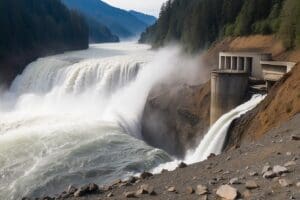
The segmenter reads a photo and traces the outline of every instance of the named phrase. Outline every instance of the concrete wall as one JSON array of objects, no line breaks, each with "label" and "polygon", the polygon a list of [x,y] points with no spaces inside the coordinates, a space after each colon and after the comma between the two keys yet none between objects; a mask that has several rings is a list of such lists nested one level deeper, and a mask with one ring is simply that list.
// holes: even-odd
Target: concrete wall
[{"label": "concrete wall", "polygon": [[271,54],[264,53],[248,52],[220,52],[219,57],[219,70],[226,70],[242,72],[246,72],[251,76],[257,79],[263,79],[263,73],[262,68],[260,62],[266,60],[271,60]]},{"label": "concrete wall", "polygon": [[219,119],[219,117],[231,110],[242,103],[246,94],[248,85],[248,73],[244,72],[213,71],[211,75],[211,105],[210,122],[211,126],[215,121]]}]

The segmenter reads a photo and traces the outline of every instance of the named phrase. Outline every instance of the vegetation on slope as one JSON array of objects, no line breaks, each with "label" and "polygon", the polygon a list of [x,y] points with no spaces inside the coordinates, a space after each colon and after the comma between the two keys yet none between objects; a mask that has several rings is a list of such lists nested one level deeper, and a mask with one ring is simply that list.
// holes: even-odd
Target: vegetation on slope
[{"label": "vegetation on slope", "polygon": [[140,43],[151,43],[154,47],[158,47],[173,41],[180,41],[188,50],[193,51],[209,47],[215,41],[224,37],[233,36],[245,36],[253,34],[276,34],[283,39],[287,48],[293,48],[300,45],[300,1],[298,0],[208,0],[193,0],[189,1],[183,0],[168,0],[162,7],[158,21],[147,29],[141,36]]},{"label": "vegetation on slope", "polygon": [[14,78],[16,74],[20,73],[27,64],[38,57],[45,54],[58,52],[71,49],[80,49],[88,47],[88,29],[87,25],[82,17],[74,11],[70,11],[58,0],[0,0],[0,26],[2,27],[0,30],[0,83],[10,81]]}]

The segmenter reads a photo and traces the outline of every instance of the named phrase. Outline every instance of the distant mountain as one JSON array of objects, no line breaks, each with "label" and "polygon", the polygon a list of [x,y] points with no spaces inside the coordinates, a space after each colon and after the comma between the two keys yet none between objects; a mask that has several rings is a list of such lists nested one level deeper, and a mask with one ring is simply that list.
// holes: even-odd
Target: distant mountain
[{"label": "distant mountain", "polygon": [[153,16],[149,15],[139,12],[132,10],[130,10],[129,13],[133,15],[141,21],[145,23],[149,26],[154,24],[156,22],[157,18]]},{"label": "distant mountain", "polygon": [[[133,37],[138,35],[146,29],[149,25],[149,24],[138,18],[135,14],[131,14],[130,12],[112,6],[100,0],[63,0],[61,1],[70,8],[81,12],[85,16],[94,20],[106,26],[110,29],[112,33],[122,38],[126,38]],[[148,17],[139,17],[144,19]]]},{"label": "distant mountain", "polygon": [[86,17],[86,19],[89,29],[89,42],[92,43],[97,43],[116,42],[120,42],[119,37],[113,34],[112,33],[109,29],[109,28],[90,17]]}]

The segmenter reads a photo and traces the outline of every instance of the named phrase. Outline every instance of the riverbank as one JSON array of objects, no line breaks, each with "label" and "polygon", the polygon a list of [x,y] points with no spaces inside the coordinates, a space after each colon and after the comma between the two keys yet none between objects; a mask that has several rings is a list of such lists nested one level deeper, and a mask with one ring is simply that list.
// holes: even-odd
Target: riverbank
[{"label": "riverbank", "polygon": [[[184,165],[172,172],[163,171],[163,173],[142,179],[133,180],[122,182],[117,181],[111,185],[102,187],[94,194],[83,193],[76,198],[73,194],[66,198],[57,198],[60,199],[86,199],[90,200],[107,199],[125,199],[131,197],[145,199],[217,199],[217,190],[223,185],[228,185],[237,190],[237,195],[245,199],[270,199],[274,200],[293,199],[300,199],[300,175],[300,150],[300,136],[299,132],[300,126],[300,113],[279,127],[268,132],[261,140],[254,142],[232,149],[225,153],[219,156],[212,157],[203,162],[186,167]],[[263,172],[264,168],[269,170],[269,175]],[[207,187],[207,192],[204,188],[196,187],[200,185]],[[278,174],[272,172],[271,167],[274,171],[279,170]],[[152,194],[146,194],[150,188]],[[229,195],[229,189],[225,192]],[[66,192],[62,196],[68,196]]]}]

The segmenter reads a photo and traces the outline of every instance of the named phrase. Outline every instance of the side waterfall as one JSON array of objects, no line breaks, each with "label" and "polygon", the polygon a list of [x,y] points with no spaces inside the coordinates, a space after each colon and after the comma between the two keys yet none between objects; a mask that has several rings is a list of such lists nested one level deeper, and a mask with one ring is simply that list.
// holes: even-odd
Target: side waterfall
[{"label": "side waterfall", "polygon": [[[254,95],[250,100],[239,106],[229,112],[225,114],[215,122],[208,132],[201,141],[197,148],[193,151],[188,152],[183,162],[190,164],[200,162],[208,158],[209,155],[214,154],[218,155],[221,154],[224,147],[225,142],[228,130],[230,126],[233,121],[254,108],[266,97],[262,95]],[[171,162],[160,165],[152,171],[159,174],[162,169],[174,170],[178,165],[182,161],[176,160]]]}]

